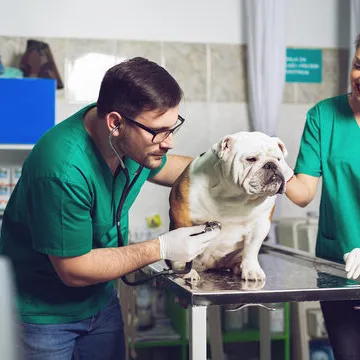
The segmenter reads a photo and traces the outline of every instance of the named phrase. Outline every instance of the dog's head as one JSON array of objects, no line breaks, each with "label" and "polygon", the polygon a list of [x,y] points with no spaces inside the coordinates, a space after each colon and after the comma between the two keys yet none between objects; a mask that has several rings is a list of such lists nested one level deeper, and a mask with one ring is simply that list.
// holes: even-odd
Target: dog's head
[{"label": "dog's head", "polygon": [[241,132],[223,137],[219,142],[213,145],[212,150],[218,158],[222,173],[225,178],[233,184],[244,189],[248,195],[266,195],[271,196],[276,194],[285,192],[285,183],[284,172],[287,165],[284,160],[287,155],[287,151],[283,142],[276,137],[272,137],[260,132]]}]

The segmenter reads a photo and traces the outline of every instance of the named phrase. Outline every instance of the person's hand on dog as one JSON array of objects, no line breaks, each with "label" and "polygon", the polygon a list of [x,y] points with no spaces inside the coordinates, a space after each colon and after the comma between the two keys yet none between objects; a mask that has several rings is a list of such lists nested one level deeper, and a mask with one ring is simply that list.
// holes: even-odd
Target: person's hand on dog
[{"label": "person's hand on dog", "polygon": [[290,181],[293,177],[294,176],[294,172],[292,168],[287,164],[288,163],[284,161],[285,164],[283,174],[284,174],[284,178],[286,183]]},{"label": "person's hand on dog", "polygon": [[[190,262],[196,257],[204,251],[211,241],[214,238],[219,234],[220,230],[219,228],[204,232],[205,228],[205,225],[197,225],[199,226],[184,227],[159,235],[160,247],[160,258],[172,261]],[[192,236],[192,235],[197,234],[199,235]]]},{"label": "person's hand on dog", "polygon": [[347,273],[347,278],[350,279],[356,279],[359,277],[360,273],[360,248],[356,248],[351,251],[345,254],[343,258],[344,258],[345,264],[345,269]]}]

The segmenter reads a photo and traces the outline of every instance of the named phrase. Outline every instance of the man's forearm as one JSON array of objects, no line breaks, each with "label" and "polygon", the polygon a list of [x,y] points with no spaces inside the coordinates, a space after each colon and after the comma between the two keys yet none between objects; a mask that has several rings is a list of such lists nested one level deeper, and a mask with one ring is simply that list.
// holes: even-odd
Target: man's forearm
[{"label": "man's forearm", "polygon": [[112,280],[134,271],[144,266],[160,260],[160,247],[158,238],[140,243],[118,248],[103,248],[95,249],[84,255],[77,257],[65,258],[60,261],[55,262],[52,260],[57,272],[65,284],[69,286],[86,286],[95,284]]}]

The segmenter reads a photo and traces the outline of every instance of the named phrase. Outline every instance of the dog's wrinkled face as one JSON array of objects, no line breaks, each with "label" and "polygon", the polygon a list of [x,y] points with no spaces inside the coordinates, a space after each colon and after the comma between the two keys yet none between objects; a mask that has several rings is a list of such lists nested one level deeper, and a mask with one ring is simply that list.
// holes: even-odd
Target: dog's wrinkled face
[{"label": "dog's wrinkled face", "polygon": [[284,160],[287,154],[284,144],[277,137],[271,137],[259,132],[241,132],[232,135],[226,136],[213,146],[212,150],[220,160],[220,164],[224,177],[234,185],[243,189],[248,195],[264,195],[271,196],[276,194],[285,192],[285,181],[283,172],[286,165]]}]

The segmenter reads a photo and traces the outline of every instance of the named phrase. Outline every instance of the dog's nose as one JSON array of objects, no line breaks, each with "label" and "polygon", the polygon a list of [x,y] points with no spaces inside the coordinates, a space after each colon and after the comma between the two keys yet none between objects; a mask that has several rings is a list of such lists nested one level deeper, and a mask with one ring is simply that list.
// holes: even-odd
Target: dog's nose
[{"label": "dog's nose", "polygon": [[263,169],[268,170],[274,170],[274,172],[277,168],[276,164],[272,162],[268,162],[263,165]]}]

